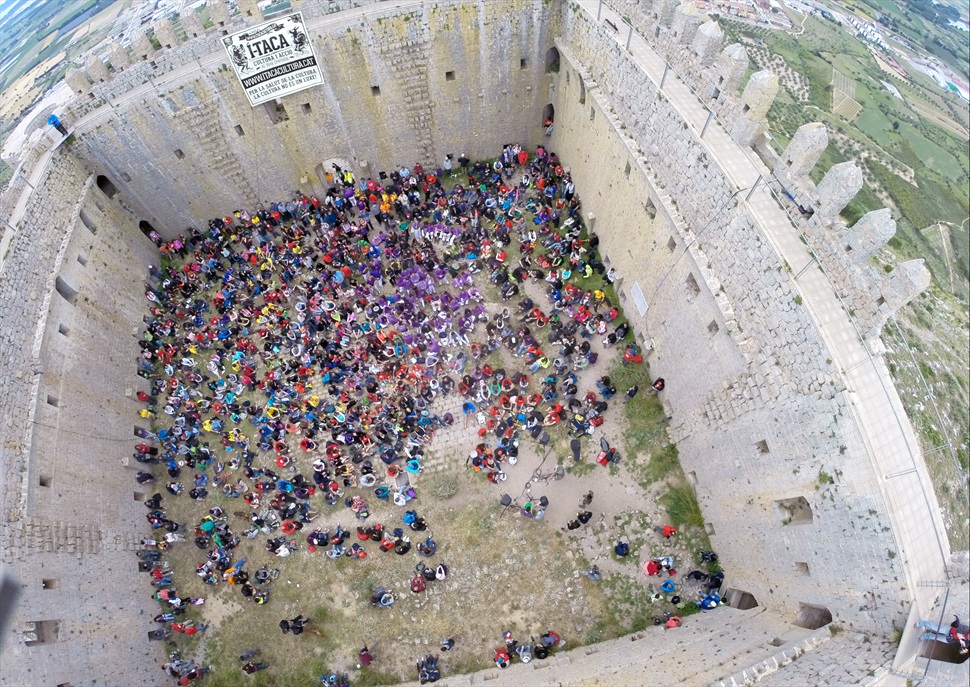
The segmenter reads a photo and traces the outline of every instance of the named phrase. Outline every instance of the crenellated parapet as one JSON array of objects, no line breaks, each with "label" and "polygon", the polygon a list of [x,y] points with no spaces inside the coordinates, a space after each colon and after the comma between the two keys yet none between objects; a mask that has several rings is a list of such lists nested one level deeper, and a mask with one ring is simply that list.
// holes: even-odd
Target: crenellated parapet
[{"label": "crenellated parapet", "polygon": [[707,17],[692,4],[681,4],[676,8],[670,30],[672,36],[677,43],[681,45],[690,45],[692,42],[696,33]]},{"label": "crenellated parapet", "polygon": [[700,25],[692,40],[691,48],[696,55],[700,64],[706,67],[714,64],[723,45],[724,34],[717,23],[711,19]]},{"label": "crenellated parapet", "polygon": [[110,73],[107,66],[101,57],[95,54],[90,54],[85,63],[85,70],[89,79],[95,84],[104,82],[110,79]]},{"label": "crenellated parapet", "polygon": [[[837,292],[845,308],[863,336],[870,339],[878,337],[889,317],[929,286],[931,276],[922,259],[881,267],[873,264],[872,258],[885,247],[896,231],[896,223],[889,209],[876,210],[865,214],[851,226],[840,216],[864,184],[862,171],[854,161],[833,165],[817,186],[813,186],[808,176],[824,149],[827,138],[823,124],[809,124],[800,128],[775,167],[775,175],[786,193],[807,212],[800,220],[803,236],[816,259]],[[797,198],[788,190],[797,189]]]},{"label": "crenellated parapet", "polygon": [[727,124],[729,132],[734,140],[744,146],[752,145],[759,132],[766,126],[765,117],[779,90],[779,81],[775,74],[767,70],[762,70],[752,74],[741,96],[741,108]]},{"label": "crenellated parapet", "polygon": [[127,51],[117,42],[112,42],[107,45],[106,54],[108,62],[113,70],[118,71],[123,71],[131,66],[132,61]]},{"label": "crenellated parapet", "polygon": [[131,49],[134,56],[140,60],[150,60],[155,57],[156,52],[155,48],[144,30],[139,30],[134,33],[131,42]]},{"label": "crenellated parapet", "polygon": [[206,32],[201,18],[197,12],[190,8],[184,8],[179,16],[179,22],[182,28],[185,32],[188,40],[201,36]]},{"label": "crenellated parapet", "polygon": [[173,22],[167,18],[163,18],[154,24],[153,29],[154,38],[158,41],[163,49],[167,49],[178,46],[180,42],[175,30]]}]

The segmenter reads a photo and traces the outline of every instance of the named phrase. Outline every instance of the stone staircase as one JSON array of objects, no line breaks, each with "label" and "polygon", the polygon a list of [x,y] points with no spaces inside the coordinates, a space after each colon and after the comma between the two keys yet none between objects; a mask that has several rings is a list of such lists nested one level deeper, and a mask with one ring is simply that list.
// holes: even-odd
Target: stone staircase
[{"label": "stone staircase", "polygon": [[431,131],[434,124],[431,94],[428,88],[429,62],[428,57],[431,53],[430,37],[422,26],[420,40],[405,39],[389,45],[385,44],[379,49],[382,59],[393,65],[392,70],[399,71],[398,65],[409,65],[407,72],[400,76],[405,92],[406,120],[412,132],[419,160],[427,163],[435,160]]},{"label": "stone staircase", "polygon": [[103,547],[103,537],[101,529],[91,524],[78,524],[41,518],[25,518],[23,522],[22,535],[23,548],[25,552],[58,552],[96,554],[101,552]]},{"label": "stone staircase", "polygon": [[224,133],[216,104],[210,97],[206,98],[200,91],[198,106],[182,108],[174,116],[176,120],[183,120],[187,127],[197,134],[203,151],[212,171],[225,179],[228,187],[237,190],[251,206],[258,202],[255,192],[249,183],[237,159],[231,152]]}]

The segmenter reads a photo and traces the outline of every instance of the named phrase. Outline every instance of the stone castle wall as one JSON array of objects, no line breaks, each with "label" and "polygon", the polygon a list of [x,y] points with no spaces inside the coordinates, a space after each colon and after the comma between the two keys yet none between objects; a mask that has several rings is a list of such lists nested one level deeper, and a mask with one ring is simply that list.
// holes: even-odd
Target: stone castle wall
[{"label": "stone castle wall", "polygon": [[[794,278],[769,244],[750,209],[674,108],[605,29],[572,4],[531,0],[410,2],[399,8],[306,0],[293,5],[307,14],[327,85],[282,99],[286,117],[264,107],[249,108],[218,41],[222,33],[261,19],[248,1],[209,31],[181,21],[189,41],[155,52],[136,40],[130,53],[113,51],[112,70],[97,65],[69,80],[79,93],[67,119],[79,129],[75,145],[59,149],[31,197],[0,275],[0,376],[3,380],[1,560],[18,571],[25,592],[13,627],[21,636],[5,645],[0,684],[87,684],[85,675],[150,684],[158,676],[144,636],[145,624],[132,610],[149,606],[131,554],[143,511],[125,456],[130,454],[135,407],[125,395],[142,381],[134,375],[135,332],[141,321],[144,266],[158,256],[136,226],[146,219],[166,237],[232,208],[287,196],[294,189],[320,194],[319,165],[334,158],[350,162],[359,178],[398,164],[440,163],[445,153],[492,156],[507,142],[539,143],[543,105],[554,104],[556,127],[549,145],[570,167],[607,259],[621,274],[620,292],[640,340],[649,342],[651,368],[669,381],[664,397],[685,470],[695,486],[715,544],[737,590],[751,593],[772,617],[771,628],[801,621],[813,606],[825,607],[844,628],[886,635],[903,621],[911,597],[886,507],[858,426],[847,408],[847,390],[812,319],[798,301]],[[717,32],[659,1],[655,21],[694,52],[667,47],[668,60],[689,53],[676,68],[718,90],[726,129],[739,141],[756,132],[771,78],[760,78],[767,91],[738,91],[745,59],[729,46],[714,56]],[[807,224],[821,254],[847,237],[857,256],[887,238],[882,215],[832,240],[834,204]],[[920,271],[906,264],[868,316],[874,322],[919,283]],[[26,622],[60,621],[58,654],[72,657],[56,663],[51,645],[25,646]],[[123,641],[112,645],[93,635],[109,613]],[[94,185],[94,175],[105,174],[122,192],[111,201]],[[556,44],[562,61],[558,73],[546,73],[547,50]],[[862,294],[871,293],[858,272],[845,272]],[[102,481],[91,481],[85,466],[98,460]],[[797,677],[810,683],[821,668],[803,669]],[[32,149],[23,168],[34,169],[41,149]],[[731,663],[743,676],[746,663]]]},{"label": "stone castle wall", "polygon": [[84,114],[91,104],[82,97],[76,113],[84,123],[78,149],[90,167],[106,175],[126,195],[138,201],[148,221],[167,237],[190,225],[224,214],[225,210],[288,197],[297,189],[308,194],[322,194],[330,160],[347,160],[358,177],[376,176],[378,171],[419,162],[440,165],[446,154],[476,158],[494,155],[507,141],[535,142],[541,133],[542,110],[547,101],[544,55],[550,41],[549,5],[540,1],[504,0],[472,3],[452,1],[432,4],[410,3],[401,8],[372,8],[365,23],[353,12],[321,16],[308,22],[325,85],[280,99],[281,111],[274,103],[251,108],[221,46],[218,27],[176,49],[162,51],[90,87],[94,102],[110,102]]},{"label": "stone castle wall", "polygon": [[[569,166],[583,195],[584,211],[593,213],[604,251],[620,275],[625,308],[643,339],[652,345],[651,368],[669,384],[663,394],[672,417],[671,432],[713,531],[712,540],[739,588],[794,621],[803,603],[827,607],[836,619],[862,631],[888,632],[906,616],[908,599],[899,562],[887,553],[896,549],[885,505],[872,485],[875,477],[857,427],[846,409],[845,391],[826,347],[805,309],[795,301],[795,284],[740,198],[731,199],[725,173],[704,157],[703,148],[649,82],[637,77],[637,66],[583,14],[565,19],[559,44],[563,65],[555,83],[557,124],[551,145]],[[813,519],[806,523],[777,502],[804,497]],[[636,286],[650,306],[645,316],[638,316],[632,293]],[[846,569],[866,584],[846,585]],[[819,484],[821,471],[834,477],[833,484]]]},{"label": "stone castle wall", "polygon": [[144,384],[133,364],[138,353],[136,333],[142,323],[144,279],[148,262],[158,258],[156,249],[137,229],[137,221],[93,186],[93,178],[70,152],[61,151],[34,192],[0,275],[0,376],[3,380],[0,433],[0,465],[3,471],[0,498],[0,556],[5,572],[21,585],[21,594],[3,641],[4,660],[0,663],[0,686],[87,684],[90,675],[108,684],[151,683],[158,675],[147,641],[145,621],[153,606],[132,552],[142,537],[144,506],[134,497],[140,491],[126,462],[131,454],[136,403],[125,392]]}]

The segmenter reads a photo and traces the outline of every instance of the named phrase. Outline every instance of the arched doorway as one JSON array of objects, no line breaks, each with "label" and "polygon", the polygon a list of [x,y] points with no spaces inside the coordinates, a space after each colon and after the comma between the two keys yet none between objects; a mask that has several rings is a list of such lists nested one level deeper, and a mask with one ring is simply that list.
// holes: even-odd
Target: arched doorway
[{"label": "arched doorway", "polygon": [[114,184],[104,175],[99,175],[96,179],[96,183],[98,187],[109,199],[114,197],[118,191]]},{"label": "arched doorway", "polygon": [[155,243],[157,243],[158,235],[155,229],[149,222],[143,220],[140,221],[138,226],[140,231],[147,237]]},{"label": "arched doorway", "polygon": [[558,73],[560,69],[560,54],[557,48],[554,46],[547,51],[545,58],[545,73]]},{"label": "arched doorway", "polygon": [[353,165],[348,161],[341,158],[331,158],[318,165],[315,170],[317,177],[325,189],[341,182],[336,179],[329,181],[325,178],[327,173],[333,174],[335,167],[345,171],[353,171]]},{"label": "arched doorway", "polygon": [[555,122],[555,110],[553,104],[549,103],[543,109],[543,122]]}]

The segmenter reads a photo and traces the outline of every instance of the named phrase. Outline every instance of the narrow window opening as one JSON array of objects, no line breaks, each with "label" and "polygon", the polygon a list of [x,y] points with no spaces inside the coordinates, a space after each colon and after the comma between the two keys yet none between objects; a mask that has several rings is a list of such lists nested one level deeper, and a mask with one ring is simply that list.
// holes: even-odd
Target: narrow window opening
[{"label": "narrow window opening", "polygon": [[761,440],[755,444],[756,448],[758,449],[760,453],[765,454],[769,453],[769,448],[766,440]]},{"label": "narrow window opening", "polygon": [[79,253],[77,257],[77,261],[80,265],[85,266],[86,266],[87,262],[87,258],[83,253]]},{"label": "narrow window opening", "polygon": [[375,85],[371,87],[371,91],[372,95],[376,97],[381,95],[381,91],[380,86]]},{"label": "narrow window opening", "polygon": [[302,112],[305,114],[310,114],[312,110],[310,103],[303,103],[301,106]]},{"label": "narrow window opening", "polygon": [[245,135],[245,133],[242,126],[240,125],[235,125],[234,128],[236,134],[241,137]]},{"label": "narrow window opening", "polygon": [[724,596],[727,604],[739,610],[748,610],[757,607],[758,603],[755,597],[751,594],[744,591],[733,589],[727,589]]},{"label": "narrow window opening", "polygon": [[78,294],[77,290],[62,278],[63,277],[58,276],[55,281],[55,289],[59,295],[60,295],[69,303],[73,305],[76,302]]},{"label": "narrow window opening", "polygon": [[745,104],[742,109],[742,113],[746,113],[750,110],[750,106],[746,104]]},{"label": "narrow window opening", "polygon": [[594,120],[595,116],[595,109],[591,107],[590,109],[590,113],[589,120],[592,121]]},{"label": "narrow window opening", "polygon": [[805,497],[800,496],[794,498],[784,499],[775,501],[775,505],[779,516],[783,525],[801,525],[813,523],[813,512],[809,503]]},{"label": "narrow window opening", "polygon": [[713,95],[712,98],[713,100],[717,100],[721,94],[721,90],[719,88],[715,87],[713,91]]},{"label": "narrow window opening", "polygon": [[719,326],[716,321],[712,321],[708,326],[708,330],[711,335],[716,335],[719,331]]},{"label": "narrow window opening", "polygon": [[51,395],[47,395],[47,399],[46,400],[47,404],[53,407],[59,407],[59,399],[55,396]]},{"label": "narrow window opening", "polygon": [[64,324],[59,324],[58,328],[58,332],[64,336],[66,337],[69,336],[70,330],[70,328]]},{"label": "narrow window opening", "polygon": [[42,589],[47,590],[54,590],[59,588],[59,580],[55,578],[46,578],[42,580]]},{"label": "narrow window opening", "polygon": [[42,487],[49,488],[52,483],[52,477],[48,475],[41,474],[39,477],[39,485]]},{"label": "narrow window opening", "polygon": [[880,296],[877,300],[876,303],[877,307],[880,307],[886,303],[886,301],[884,297]]},{"label": "narrow window opening", "polygon": [[174,153],[177,159],[183,159],[185,156],[182,150],[177,148],[174,152]]},{"label": "narrow window opening", "polygon": [[446,81],[454,81],[456,78],[455,72],[453,71],[446,71],[445,75]]},{"label": "narrow window opening", "polygon": [[632,167],[629,161],[628,161],[625,166],[624,173],[625,178],[629,179],[632,169]]},{"label": "narrow window opening", "polygon": [[579,104],[585,104],[586,100],[586,90],[584,82],[580,79],[580,89]]},{"label": "narrow window opening", "polygon": [[131,181],[131,176],[124,172],[122,172],[121,175],[122,178],[125,183],[130,183]]},{"label": "narrow window opening", "polygon": [[823,606],[799,602],[799,610],[794,621],[795,625],[806,629],[813,630],[823,627],[831,623],[833,619],[831,612]]},{"label": "narrow window opening", "polygon": [[79,214],[79,218],[84,226],[89,230],[92,231],[96,230],[96,225],[90,218],[84,210],[82,209]]},{"label": "narrow window opening", "polygon": [[672,253],[676,248],[676,240],[672,237],[668,239],[667,245],[668,251]]},{"label": "narrow window opening", "polygon": [[520,61],[520,68],[521,70],[525,70],[528,66],[526,58],[521,58]]}]

